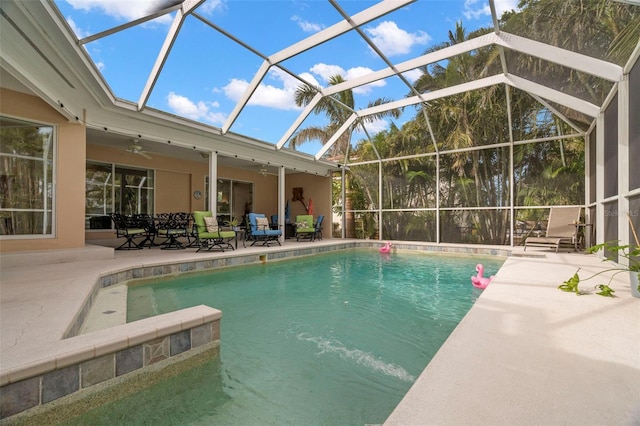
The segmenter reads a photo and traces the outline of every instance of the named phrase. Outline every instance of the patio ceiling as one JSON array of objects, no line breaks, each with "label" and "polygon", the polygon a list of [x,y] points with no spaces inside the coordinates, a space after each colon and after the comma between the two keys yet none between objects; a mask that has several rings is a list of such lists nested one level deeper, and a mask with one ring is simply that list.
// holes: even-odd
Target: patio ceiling
[{"label": "patio ceiling", "polygon": [[[15,41],[14,49],[2,44],[2,68],[35,93],[57,106],[72,120],[84,120],[90,129],[130,136],[134,116],[142,139],[165,144],[169,140],[195,153],[219,150],[233,156],[236,149],[242,158],[256,157],[256,149],[278,165],[274,152],[292,155],[291,138],[302,128],[325,123],[312,112],[322,99],[350,90],[364,107],[350,108],[350,114],[326,144],[318,143],[293,157],[320,162],[325,169],[335,158],[326,156],[333,143],[357,121],[387,110],[399,108],[407,114],[398,121],[409,120],[410,106],[420,106],[444,97],[498,85],[527,92],[580,134],[584,128],[562,112],[571,111],[592,120],[599,115],[606,99],[589,99],[563,90],[553,82],[527,75],[512,65],[506,53],[535,58],[587,75],[614,91],[635,53],[615,63],[591,55],[590,51],[574,52],[561,45],[551,45],[527,38],[527,34],[510,34],[499,29],[499,11],[494,0],[476,1],[477,10],[489,11],[485,21],[477,27],[491,27],[493,31],[443,48],[414,45],[411,53],[398,54],[380,34],[381,28],[392,23],[417,40],[446,38],[446,34],[434,34],[432,30],[441,16],[434,16],[434,2],[409,0],[345,2],[334,0],[307,3],[306,16],[332,16],[331,22],[318,27],[310,36],[292,30],[291,20],[301,20],[292,2],[252,2],[255,16],[248,16],[246,7],[237,11],[240,2],[227,2],[224,10],[216,9],[219,2],[195,0],[153,2],[147,13],[126,22],[104,16],[100,30],[82,20],[99,10],[73,9],[63,0],[52,2],[28,2],[2,3],[3,39]],[[471,80],[421,94],[414,85],[414,71],[484,48],[498,48],[501,72],[494,75],[475,75]],[[321,63],[345,72],[343,83],[321,84],[311,71]],[[308,84],[318,88],[316,97],[306,106],[295,106],[290,87]],[[166,100],[172,93],[189,99],[208,114],[186,114]],[[230,81],[239,82],[233,96],[224,97],[190,91],[189,84],[216,89],[212,93],[231,92]],[[260,14],[267,4],[282,10],[281,19],[260,24]],[[136,57],[144,40],[155,46],[153,61],[142,64]],[[100,64],[101,51],[121,49],[123,38],[131,46],[106,65]],[[215,77],[201,70],[204,57],[218,57]],[[469,16],[462,10],[469,2],[444,2],[452,9],[451,16]],[[366,124],[360,137],[366,139],[378,132],[380,123]],[[266,92],[275,97],[288,95],[290,106],[267,99]],[[101,111],[82,117],[87,104],[99,104]],[[382,95],[390,102],[369,107],[365,105]],[[410,15],[423,17],[421,27],[411,27]],[[27,61],[16,58],[27,50],[37,53]],[[251,126],[275,110],[266,125]],[[170,123],[173,129],[157,130],[160,122]],[[241,57],[246,67],[238,69],[233,61]],[[361,49],[340,50],[357,42]],[[25,20],[40,34],[28,32]],[[170,23],[151,25],[168,16]],[[622,2],[640,8],[640,4],[630,0]],[[267,37],[268,32],[278,33],[278,37]],[[50,48],[59,58],[53,60]],[[125,84],[122,75],[131,76]],[[285,86],[275,87],[277,80]]]}]

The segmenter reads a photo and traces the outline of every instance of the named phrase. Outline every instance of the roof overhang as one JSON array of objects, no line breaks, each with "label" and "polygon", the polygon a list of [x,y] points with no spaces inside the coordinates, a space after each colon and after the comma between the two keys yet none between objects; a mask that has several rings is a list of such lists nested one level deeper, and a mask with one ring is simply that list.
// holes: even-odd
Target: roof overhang
[{"label": "roof overhang", "polygon": [[260,161],[318,175],[327,175],[338,169],[338,165],[329,161],[317,161],[312,155],[284,150],[280,151],[272,144],[232,133],[222,134],[221,129],[149,108],[140,111],[136,104],[115,98],[81,45],[75,41],[66,22],[48,2],[31,1],[27,2],[3,2],[0,11],[0,35],[3,41],[0,45],[0,67],[20,84],[56,109],[71,122],[77,122],[90,128],[121,135],[139,136],[146,140],[206,152],[217,152],[236,157],[249,159],[258,157]]}]

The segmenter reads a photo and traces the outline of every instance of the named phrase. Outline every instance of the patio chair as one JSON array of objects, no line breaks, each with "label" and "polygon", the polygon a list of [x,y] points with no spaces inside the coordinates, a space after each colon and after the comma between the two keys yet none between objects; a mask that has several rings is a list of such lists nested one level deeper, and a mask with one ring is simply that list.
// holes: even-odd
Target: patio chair
[{"label": "patio chair", "polygon": [[144,248],[136,242],[135,239],[145,237],[147,234],[145,229],[139,226],[138,222],[127,216],[119,213],[110,213],[110,217],[114,224],[117,238],[123,238],[127,239],[115,250],[136,250]]},{"label": "patio chair", "polygon": [[568,242],[573,243],[576,236],[576,228],[575,224],[579,222],[581,211],[581,207],[565,206],[567,207],[551,207],[548,220],[546,233],[544,237],[528,237],[525,241],[524,251],[530,246],[555,248],[557,254],[561,242]]},{"label": "patio chair", "polygon": [[251,245],[252,246],[260,242],[264,245],[268,246],[272,243],[276,243],[281,246],[279,239],[282,235],[282,231],[278,229],[270,229],[269,221],[264,214],[256,213],[248,213],[249,225],[247,239],[253,241]]},{"label": "patio chair", "polygon": [[189,213],[179,212],[181,213],[172,213],[168,215],[168,218],[164,218],[158,221],[157,226],[157,235],[161,237],[168,238],[161,249],[166,250],[171,250],[184,249],[185,247],[179,239],[182,237],[188,237],[188,231],[191,220],[191,214]]},{"label": "patio chair", "polygon": [[296,240],[298,241],[306,239],[313,242],[315,236],[316,230],[313,223],[313,215],[298,215],[295,222],[296,234]]},{"label": "patio chair", "polygon": [[323,215],[319,215],[314,227],[315,228],[314,239],[322,240],[322,225],[324,217]]},{"label": "patio chair", "polygon": [[141,241],[138,245],[142,247],[146,247],[150,248],[159,245],[154,242],[156,235],[157,229],[156,231],[155,221],[152,215],[148,214],[135,214],[131,216],[137,225],[137,227],[145,229],[145,239]]},{"label": "patio chair", "polygon": [[198,252],[205,248],[209,251],[215,248],[219,248],[223,253],[226,247],[235,250],[231,243],[236,237],[236,232],[232,230],[222,230],[219,226],[216,218],[211,211],[194,211],[193,216],[194,234],[196,238],[196,245],[199,249],[195,252]]}]

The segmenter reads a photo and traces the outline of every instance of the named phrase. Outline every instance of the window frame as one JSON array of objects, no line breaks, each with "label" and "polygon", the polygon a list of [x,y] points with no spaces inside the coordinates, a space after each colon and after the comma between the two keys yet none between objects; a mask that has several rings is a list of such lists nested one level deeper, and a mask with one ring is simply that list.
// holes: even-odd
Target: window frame
[{"label": "window frame", "polygon": [[[126,180],[121,178],[129,175],[125,171],[137,171],[150,173],[153,182],[153,186],[143,186],[146,190],[151,192],[152,198],[148,204],[147,211],[143,212],[138,211],[138,213],[145,213],[154,215],[155,211],[156,193],[156,170],[152,168],[136,167],[129,165],[115,163],[102,161],[86,160],[86,170],[89,170],[89,165],[110,167],[111,183],[108,184],[110,188],[109,198],[111,202],[110,206],[106,207],[106,212],[104,215],[90,214],[87,210],[86,199],[87,201],[87,177],[85,173],[85,232],[97,232],[114,229],[112,221],[109,221],[109,228],[91,228],[90,223],[92,217],[108,216],[112,212],[122,213],[122,209],[121,200],[115,198],[119,194],[118,190],[127,187]],[[116,212],[116,206],[120,207]],[[121,182],[116,185],[116,181]]]},{"label": "window frame", "polygon": [[[45,179],[45,184],[51,191],[51,197],[46,196],[47,191],[43,191],[44,202],[43,203],[44,207],[40,209],[33,209],[11,208],[0,206],[0,214],[4,212],[44,212],[45,218],[50,211],[50,230],[48,233],[26,234],[0,234],[0,240],[21,240],[44,239],[53,239],[57,238],[57,182],[58,156],[58,134],[59,130],[58,126],[53,123],[9,115],[4,113],[0,115],[0,128],[5,127],[5,122],[17,122],[22,124],[26,127],[31,126],[38,128],[47,127],[51,129],[50,135],[51,169],[48,168],[46,175],[51,175],[51,181],[47,184]],[[21,154],[13,154],[5,153],[0,150],[0,157],[20,158],[30,161],[40,161],[45,162],[44,157],[37,157]]]}]

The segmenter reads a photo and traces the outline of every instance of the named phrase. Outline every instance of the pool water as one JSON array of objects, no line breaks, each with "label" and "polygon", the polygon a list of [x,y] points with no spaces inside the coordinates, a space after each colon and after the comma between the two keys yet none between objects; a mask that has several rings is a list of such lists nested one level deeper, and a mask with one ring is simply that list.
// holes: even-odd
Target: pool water
[{"label": "pool water", "polygon": [[477,263],[483,263],[486,275],[495,274],[504,260],[496,258],[458,257],[419,253],[395,253],[383,255],[372,249],[336,252],[297,259],[181,276],[159,282],[130,287],[128,294],[128,321],[135,320],[201,304],[205,304],[222,310],[220,357],[180,375],[136,394],[86,413],[75,421],[79,424],[182,424],[255,425],[357,425],[382,424],[481,293],[469,283]]}]

